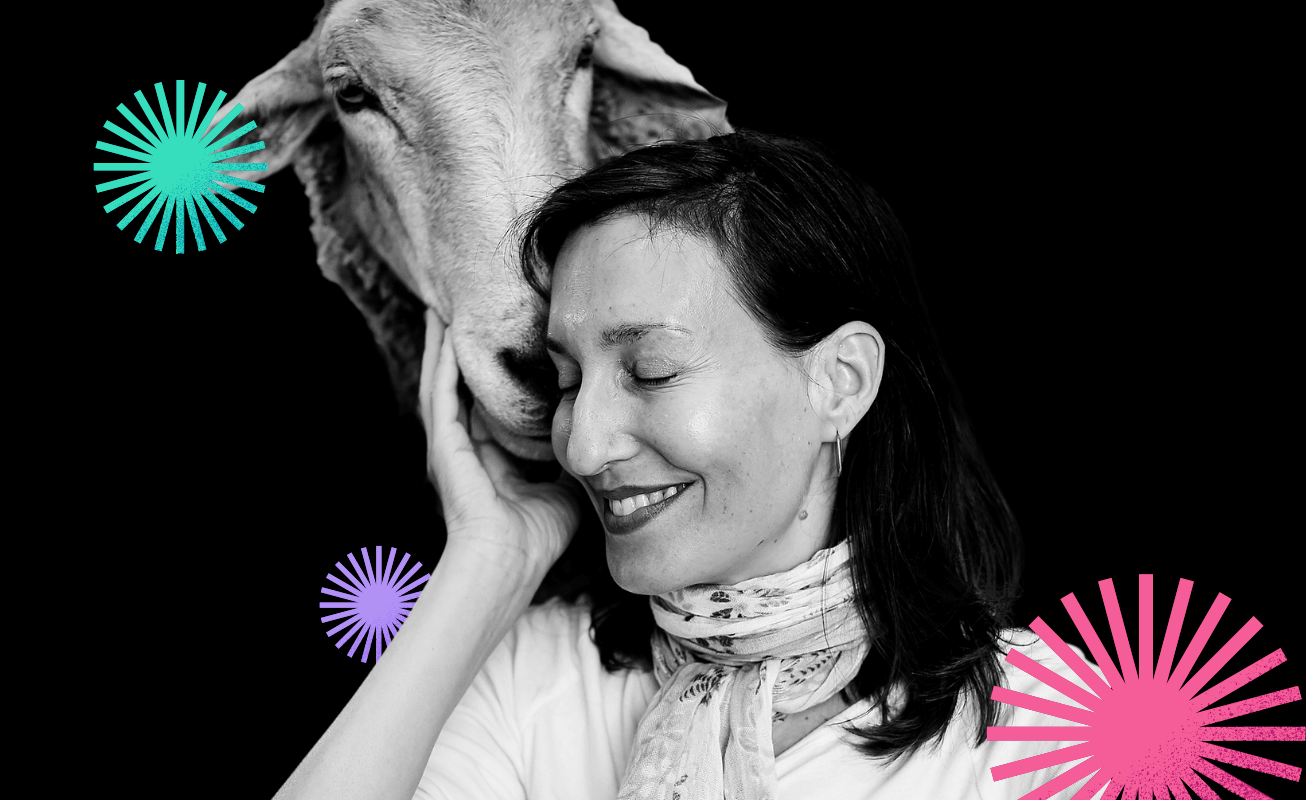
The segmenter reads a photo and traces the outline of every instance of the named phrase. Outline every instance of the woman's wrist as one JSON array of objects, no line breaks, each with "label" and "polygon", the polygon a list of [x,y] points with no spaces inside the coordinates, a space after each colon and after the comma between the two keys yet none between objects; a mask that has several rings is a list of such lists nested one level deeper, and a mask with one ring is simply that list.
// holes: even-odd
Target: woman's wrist
[{"label": "woman's wrist", "polygon": [[519,594],[523,594],[529,599],[542,582],[551,565],[546,557],[536,556],[520,545],[505,543],[478,536],[449,536],[441,560],[478,576],[491,594],[496,586],[508,588]]},{"label": "woman's wrist", "polygon": [[[411,611],[400,633],[410,633],[429,645],[441,643],[440,650],[449,653],[448,643],[457,642],[457,649],[465,650],[468,668],[463,677],[468,681],[505,634],[510,630],[528,606],[543,577],[524,559],[512,556],[510,552],[481,543],[449,540],[421,596]],[[450,665],[442,663],[436,671],[444,674]]]}]

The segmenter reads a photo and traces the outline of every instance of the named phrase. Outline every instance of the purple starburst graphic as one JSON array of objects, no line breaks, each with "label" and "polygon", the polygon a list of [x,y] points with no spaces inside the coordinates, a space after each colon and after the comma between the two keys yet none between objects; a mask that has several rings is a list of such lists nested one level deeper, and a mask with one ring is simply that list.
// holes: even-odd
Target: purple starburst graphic
[{"label": "purple starburst graphic", "polygon": [[347,654],[352,658],[360,643],[364,644],[361,662],[366,663],[374,643],[378,660],[385,645],[387,648],[421,593],[413,590],[431,578],[429,572],[410,583],[406,583],[422,566],[419,560],[402,578],[398,577],[410,557],[406,552],[397,567],[392,569],[397,548],[392,547],[383,573],[381,568],[382,546],[376,546],[375,572],[366,548],[360,549],[365,569],[360,568],[352,553],[346,556],[354,568],[354,574],[338,561],[335,565],[349,582],[349,584],[329,572],[325,577],[342,588],[343,592],[322,586],[321,593],[343,599],[343,602],[319,602],[319,608],[341,608],[346,610],[322,617],[321,622],[328,623],[343,618],[342,622],[326,632],[329,637],[345,629],[335,646],[340,649],[350,638],[355,639]]},{"label": "purple starburst graphic", "polygon": [[1219,800],[1201,775],[1250,800],[1272,799],[1211,762],[1219,761],[1299,782],[1301,768],[1216,745],[1215,741],[1306,741],[1306,727],[1220,726],[1215,723],[1301,699],[1298,686],[1213,708],[1212,704],[1287,660],[1280,648],[1204,692],[1198,693],[1262,626],[1253,617],[1190,678],[1190,674],[1230,600],[1219,594],[1172,673],[1180,633],[1193,582],[1180,580],[1158,660],[1153,662],[1153,575],[1139,575],[1139,658],[1136,666],[1112,580],[1099,581],[1120,667],[1116,667],[1073,593],[1061,599],[1104,675],[1100,677],[1039,617],[1030,626],[1089,688],[1089,692],[1014,649],[1006,657],[1009,663],[1084,707],[1080,708],[995,686],[991,699],[1080,724],[1076,726],[988,727],[989,741],[1068,741],[1080,743],[992,768],[994,781],[1086,758],[1020,799],[1046,800],[1072,784],[1091,776],[1071,800],[1087,800],[1106,787],[1102,800],[1113,800],[1125,792],[1126,799],[1192,798],[1189,790],[1205,800]]}]

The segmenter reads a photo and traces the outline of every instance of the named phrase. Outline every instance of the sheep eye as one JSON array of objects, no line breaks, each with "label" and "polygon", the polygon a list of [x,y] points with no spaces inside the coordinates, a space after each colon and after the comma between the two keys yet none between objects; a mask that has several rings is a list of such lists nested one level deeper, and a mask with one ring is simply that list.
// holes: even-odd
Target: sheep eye
[{"label": "sheep eye", "polygon": [[336,99],[342,110],[348,113],[353,113],[366,108],[377,108],[378,104],[375,96],[360,84],[352,83],[341,88],[336,95]]}]

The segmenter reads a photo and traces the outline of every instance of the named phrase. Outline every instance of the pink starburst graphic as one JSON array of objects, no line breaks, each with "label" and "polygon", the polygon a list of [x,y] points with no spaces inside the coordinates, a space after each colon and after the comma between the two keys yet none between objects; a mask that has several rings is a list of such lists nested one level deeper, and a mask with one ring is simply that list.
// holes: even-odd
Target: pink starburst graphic
[{"label": "pink starburst graphic", "polygon": [[1139,654],[1137,669],[1112,580],[1099,582],[1120,666],[1118,671],[1073,593],[1061,599],[1106,679],[1098,675],[1040,617],[1029,626],[1092,691],[1086,690],[1012,648],[1006,661],[1084,707],[1072,706],[995,686],[993,700],[1073,722],[1076,726],[988,727],[989,741],[1033,741],[1082,742],[1044,754],[1003,764],[990,770],[995,781],[1086,758],[1020,799],[1045,800],[1076,782],[1092,776],[1070,800],[1087,800],[1106,787],[1102,800],[1115,800],[1124,790],[1126,799],[1193,798],[1188,789],[1204,800],[1220,800],[1201,775],[1250,800],[1272,799],[1211,762],[1218,761],[1299,782],[1301,768],[1212,744],[1217,741],[1304,741],[1306,727],[1218,726],[1214,724],[1302,698],[1298,686],[1217,707],[1212,704],[1287,660],[1280,648],[1204,692],[1198,693],[1262,626],[1253,616],[1198,672],[1188,677],[1230,600],[1219,593],[1172,673],[1171,669],[1193,582],[1184,579],[1179,583],[1158,660],[1153,662],[1153,575],[1139,575]]},{"label": "pink starburst graphic", "polygon": [[329,572],[326,578],[343,588],[344,593],[322,586],[321,593],[340,598],[345,602],[319,602],[319,608],[342,608],[346,610],[320,618],[323,624],[344,618],[339,624],[327,632],[328,637],[348,628],[335,645],[339,649],[350,639],[355,639],[347,654],[352,658],[360,643],[364,644],[361,660],[365,664],[374,643],[378,660],[382,653],[382,639],[387,648],[421,593],[413,590],[431,578],[429,573],[410,583],[406,583],[422,566],[420,560],[402,578],[398,577],[410,557],[406,552],[396,569],[392,569],[397,548],[392,547],[383,574],[381,569],[382,547],[376,548],[375,573],[366,548],[360,549],[366,570],[360,568],[352,553],[346,556],[355,569],[353,574],[338,561],[335,565],[349,582],[348,584]]}]

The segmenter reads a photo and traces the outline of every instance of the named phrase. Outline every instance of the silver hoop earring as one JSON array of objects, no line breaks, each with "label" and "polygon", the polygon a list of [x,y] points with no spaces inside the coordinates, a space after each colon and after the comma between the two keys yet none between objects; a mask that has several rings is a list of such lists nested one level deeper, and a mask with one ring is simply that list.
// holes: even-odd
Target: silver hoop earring
[{"label": "silver hoop earring", "polygon": [[835,441],[836,449],[836,477],[840,477],[843,457],[842,454],[841,441],[839,432],[836,428],[836,437]]}]

